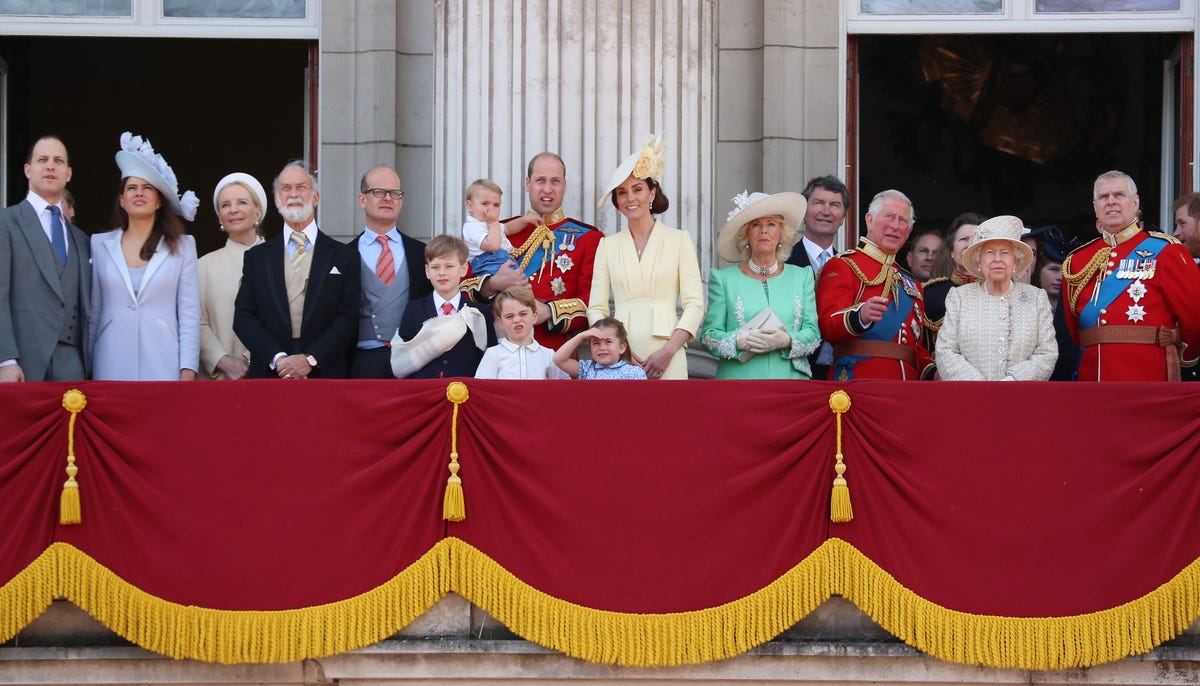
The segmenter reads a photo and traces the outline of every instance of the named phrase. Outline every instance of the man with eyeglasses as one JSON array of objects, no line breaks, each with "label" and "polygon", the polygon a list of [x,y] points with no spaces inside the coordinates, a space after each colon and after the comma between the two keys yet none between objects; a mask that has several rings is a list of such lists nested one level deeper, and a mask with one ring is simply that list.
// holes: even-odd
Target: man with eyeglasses
[{"label": "man with eyeglasses", "polygon": [[349,373],[348,352],[354,345],[360,294],[360,259],[355,247],[339,242],[318,230],[314,215],[320,196],[316,178],[304,162],[294,161],[285,166],[274,181],[274,202],[285,223],[283,233],[245,252],[242,282],[235,301],[234,331],[252,353],[248,377],[296,379],[307,378],[346,378]]},{"label": "man with eyeglasses", "polygon": [[390,343],[395,335],[408,302],[432,294],[432,284],[424,275],[424,243],[398,231],[397,219],[403,204],[404,194],[399,176],[392,168],[379,166],[366,171],[361,178],[358,202],[365,212],[366,228],[354,241],[361,259],[361,297],[358,315],[358,340],[351,370],[352,378],[395,378],[392,372]]}]

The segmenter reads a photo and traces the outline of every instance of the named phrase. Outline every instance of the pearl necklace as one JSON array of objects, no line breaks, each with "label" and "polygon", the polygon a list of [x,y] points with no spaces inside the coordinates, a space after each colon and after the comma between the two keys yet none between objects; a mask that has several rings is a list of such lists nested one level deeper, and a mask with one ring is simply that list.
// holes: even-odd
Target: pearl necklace
[{"label": "pearl necklace", "polygon": [[768,267],[762,267],[755,263],[752,258],[748,260],[748,265],[753,272],[765,277],[773,274],[777,272],[779,267],[778,260]]}]

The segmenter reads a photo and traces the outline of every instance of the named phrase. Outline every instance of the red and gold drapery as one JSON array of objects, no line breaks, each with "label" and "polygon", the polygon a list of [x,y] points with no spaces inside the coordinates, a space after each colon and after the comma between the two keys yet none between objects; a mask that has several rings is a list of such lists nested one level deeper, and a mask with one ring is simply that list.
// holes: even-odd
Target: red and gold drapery
[{"label": "red and gold drapery", "polygon": [[[69,433],[63,383],[0,386],[0,610],[0,640],[16,634],[57,597],[68,598],[125,638],[166,655],[222,662],[285,662],[352,650],[390,636],[450,591],[462,594],[527,639],[587,660],[630,665],[674,665],[726,658],[770,640],[834,594],[844,595],[901,640],[940,658],[971,664],[1042,669],[1092,665],[1148,651],[1200,618],[1200,539],[1193,534],[1200,506],[1200,386],[1162,384],[714,382],[471,382],[456,419],[443,381],[78,384],[88,401],[73,427],[82,523],[59,524]],[[829,521],[838,433],[829,395],[840,388],[853,400],[840,437],[855,518],[846,524]],[[452,441],[456,443],[465,519],[444,520]]]}]

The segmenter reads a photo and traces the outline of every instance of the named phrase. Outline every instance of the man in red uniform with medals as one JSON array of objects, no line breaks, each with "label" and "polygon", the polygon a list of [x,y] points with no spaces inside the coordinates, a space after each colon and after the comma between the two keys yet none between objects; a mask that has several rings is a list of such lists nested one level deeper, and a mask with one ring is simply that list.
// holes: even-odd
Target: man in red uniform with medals
[{"label": "man in red uniform with medals", "polygon": [[914,215],[911,201],[898,190],[885,190],[873,198],[865,218],[867,233],[857,249],[841,253],[829,261],[822,271],[816,294],[820,329],[823,338],[833,344],[834,361],[830,371],[830,379],[888,379],[913,380],[932,377],[936,370],[929,353],[924,346],[922,333],[925,323],[922,287],[912,275],[895,264],[896,253],[904,244],[912,230]]},{"label": "man in red uniform with medals", "polygon": [[594,258],[602,233],[594,227],[566,217],[560,209],[566,189],[565,165],[557,153],[543,152],[534,156],[528,165],[525,185],[531,209],[530,214],[539,221],[508,237],[514,248],[511,252],[517,264],[504,266],[493,276],[474,277],[464,281],[462,287],[474,300],[487,299],[510,286],[525,282],[531,287],[538,303],[535,337],[539,343],[557,349],[573,334],[588,328],[586,310],[591,289]]},{"label": "man in red uniform with medals", "polygon": [[1175,239],[1164,234],[1143,231],[1136,222],[1140,201],[1134,181],[1121,171],[1110,171],[1099,176],[1094,183],[1094,209],[1102,235],[1069,255],[1063,265],[1062,303],[1069,332],[1081,352],[1076,376],[1078,380],[1119,381],[1179,380],[1181,361],[1184,367],[1195,367],[1200,354],[1200,274],[1186,249]]}]

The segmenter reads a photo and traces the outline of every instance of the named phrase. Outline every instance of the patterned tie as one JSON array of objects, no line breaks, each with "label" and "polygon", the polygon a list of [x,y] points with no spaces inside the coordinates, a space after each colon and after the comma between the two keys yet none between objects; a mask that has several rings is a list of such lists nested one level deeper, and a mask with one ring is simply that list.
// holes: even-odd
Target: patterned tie
[{"label": "patterned tie", "polygon": [[819,275],[824,266],[831,256],[829,249],[820,251],[817,257],[816,272]]},{"label": "patterned tie", "polygon": [[449,302],[444,302],[442,305],[442,310],[444,315],[448,316],[454,313],[454,306]]},{"label": "patterned tie", "polygon": [[379,235],[376,240],[381,244],[381,253],[376,266],[376,274],[387,286],[391,285],[395,277],[395,271],[393,254],[390,248],[387,235]]},{"label": "patterned tie", "polygon": [[293,231],[289,239],[295,244],[292,255],[291,262],[293,269],[297,269],[304,257],[307,251],[307,240],[305,235],[301,232]]},{"label": "patterned tie", "polygon": [[57,257],[61,264],[66,264],[67,258],[67,249],[63,226],[61,220],[61,209],[56,205],[50,205],[49,208],[51,214],[50,229],[52,245]]}]

